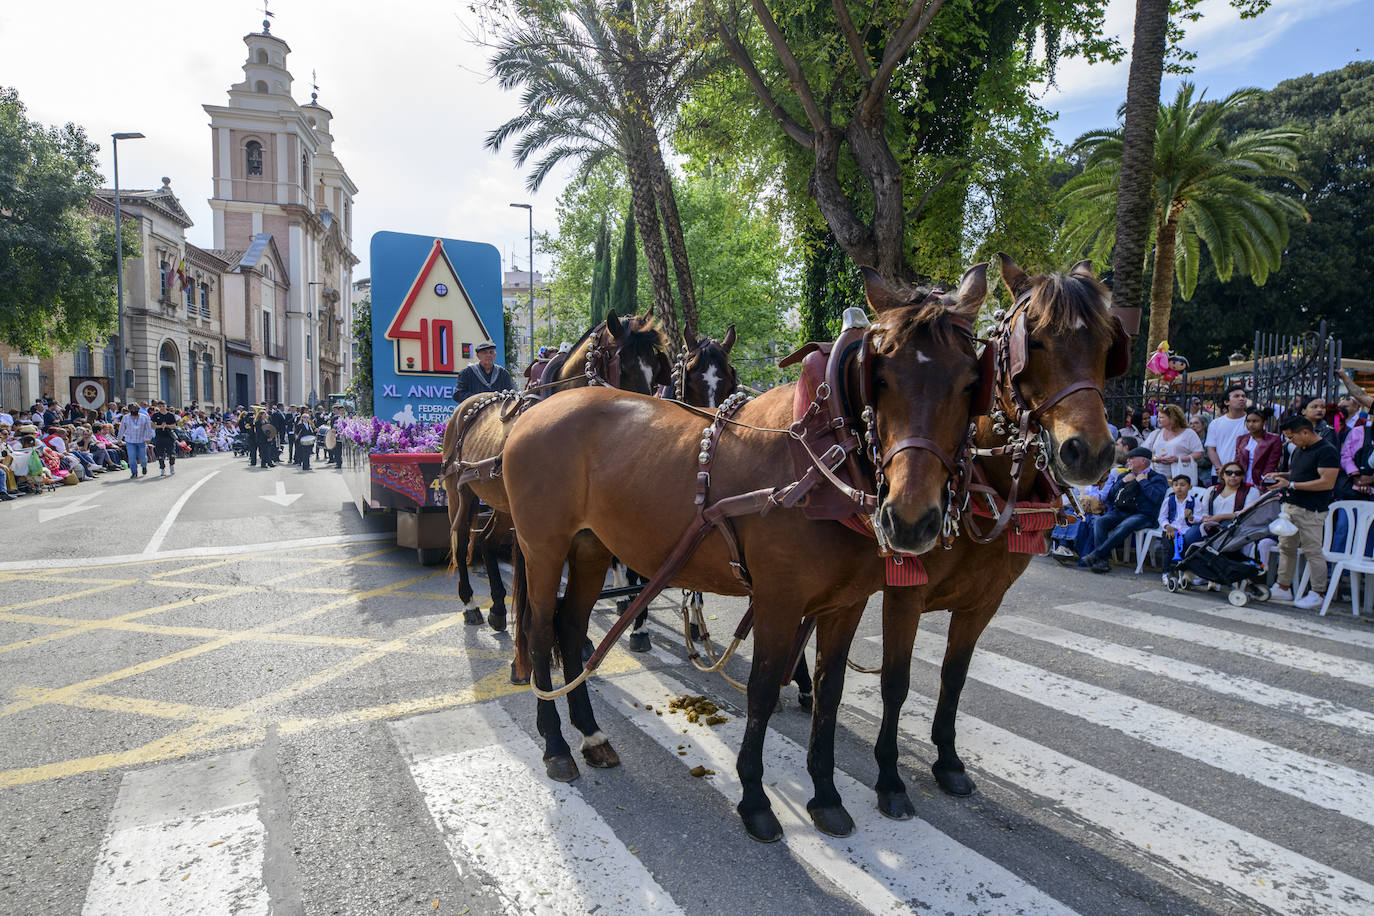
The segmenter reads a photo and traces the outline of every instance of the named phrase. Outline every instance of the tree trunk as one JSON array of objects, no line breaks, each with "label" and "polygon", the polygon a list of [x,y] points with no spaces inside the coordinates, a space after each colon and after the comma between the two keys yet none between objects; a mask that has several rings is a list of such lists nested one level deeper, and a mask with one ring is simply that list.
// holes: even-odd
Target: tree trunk
[{"label": "tree trunk", "polygon": [[681,347],[681,336],[678,328],[663,244],[663,238],[642,140],[637,139],[626,152],[627,168],[634,211],[646,257],[654,295],[654,310],[674,347]]},{"label": "tree trunk", "polygon": [[[1139,308],[1142,304],[1146,241],[1152,213],[1153,162],[1160,88],[1168,25],[1169,0],[1137,0],[1134,33],[1124,118],[1123,149],[1116,217],[1116,237],[1113,261],[1113,305],[1119,308]],[[1153,348],[1155,320],[1152,314],[1150,323]],[[1173,260],[1171,253],[1167,263],[1171,272]]]},{"label": "tree trunk", "polygon": [[1172,202],[1165,214],[1161,214],[1162,219],[1157,232],[1154,259],[1150,303],[1150,313],[1146,353],[1153,353],[1159,342],[1168,338],[1174,286],[1178,215]]},{"label": "tree trunk", "polygon": [[666,168],[656,136],[652,136],[649,145],[649,153],[652,163],[656,195],[663,216],[668,248],[672,261],[677,283],[678,298],[682,309],[683,329],[694,337],[698,336],[698,314],[693,280],[679,212],[676,203],[671,177]]}]

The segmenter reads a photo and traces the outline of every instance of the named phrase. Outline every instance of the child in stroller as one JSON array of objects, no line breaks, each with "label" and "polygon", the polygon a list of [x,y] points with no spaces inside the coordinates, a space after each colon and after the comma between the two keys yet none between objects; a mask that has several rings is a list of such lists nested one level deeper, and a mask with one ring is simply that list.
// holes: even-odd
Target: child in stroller
[{"label": "child in stroller", "polygon": [[1164,586],[1171,592],[1187,590],[1192,576],[1229,587],[1228,600],[1233,606],[1244,606],[1253,598],[1260,601],[1268,601],[1270,590],[1264,582],[1264,569],[1245,550],[1274,535],[1269,528],[1280,516],[1283,493],[1272,490],[1235,516],[1209,532],[1204,531],[1202,540],[1183,547],[1183,539],[1178,539],[1175,556],[1164,574]]}]

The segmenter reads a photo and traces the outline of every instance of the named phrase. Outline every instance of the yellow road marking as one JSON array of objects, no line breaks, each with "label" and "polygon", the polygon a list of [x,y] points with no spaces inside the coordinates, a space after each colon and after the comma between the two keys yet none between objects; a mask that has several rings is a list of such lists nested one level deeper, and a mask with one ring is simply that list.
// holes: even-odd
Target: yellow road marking
[{"label": "yellow road marking", "polygon": [[[215,595],[202,595],[104,620],[80,619],[84,621],[60,631],[0,646],[0,654],[89,632],[108,627],[111,623],[135,620],[140,617],[175,609],[196,603],[223,598],[233,594],[233,591]],[[10,714],[8,706],[0,710],[0,717]]]},{"label": "yellow road marking", "polygon": [[[124,713],[159,718],[179,720],[204,720],[224,714],[228,710],[220,707],[209,707],[132,697],[95,693],[86,693],[70,699],[60,705],[91,710]],[[14,688],[14,694],[22,698],[37,700],[41,704],[48,702],[55,689],[28,686]],[[284,725],[289,724],[297,730],[301,730],[305,724],[319,720],[293,717],[277,720],[277,724]]]}]

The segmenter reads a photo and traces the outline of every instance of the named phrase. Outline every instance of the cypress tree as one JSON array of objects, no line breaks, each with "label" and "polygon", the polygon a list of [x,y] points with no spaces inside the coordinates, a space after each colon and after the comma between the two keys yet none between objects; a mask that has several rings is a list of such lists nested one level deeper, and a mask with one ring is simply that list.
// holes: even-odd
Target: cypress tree
[{"label": "cypress tree", "polygon": [[637,311],[637,251],[634,216],[632,209],[627,215],[623,240],[615,268],[614,279],[610,297],[610,305],[618,315],[625,316],[634,315]]},{"label": "cypress tree", "polygon": [[590,324],[594,326],[605,318],[610,302],[612,265],[607,222],[604,214],[597,235],[593,268],[590,304]]}]

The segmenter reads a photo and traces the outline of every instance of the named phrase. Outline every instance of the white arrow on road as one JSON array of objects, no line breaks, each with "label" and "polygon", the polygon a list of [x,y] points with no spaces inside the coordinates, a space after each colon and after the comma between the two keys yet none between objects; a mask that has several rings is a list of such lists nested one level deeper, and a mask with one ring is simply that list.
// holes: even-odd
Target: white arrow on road
[{"label": "white arrow on road", "polygon": [[79,496],[60,508],[52,509],[41,509],[38,514],[38,520],[40,524],[44,523],[89,509],[97,508],[98,505],[89,504],[89,501],[99,495],[98,491]]},{"label": "white arrow on road", "polygon": [[274,495],[261,495],[259,498],[270,501],[282,506],[288,506],[303,495],[303,493],[287,494],[284,482],[278,481],[276,484],[276,491]]}]

